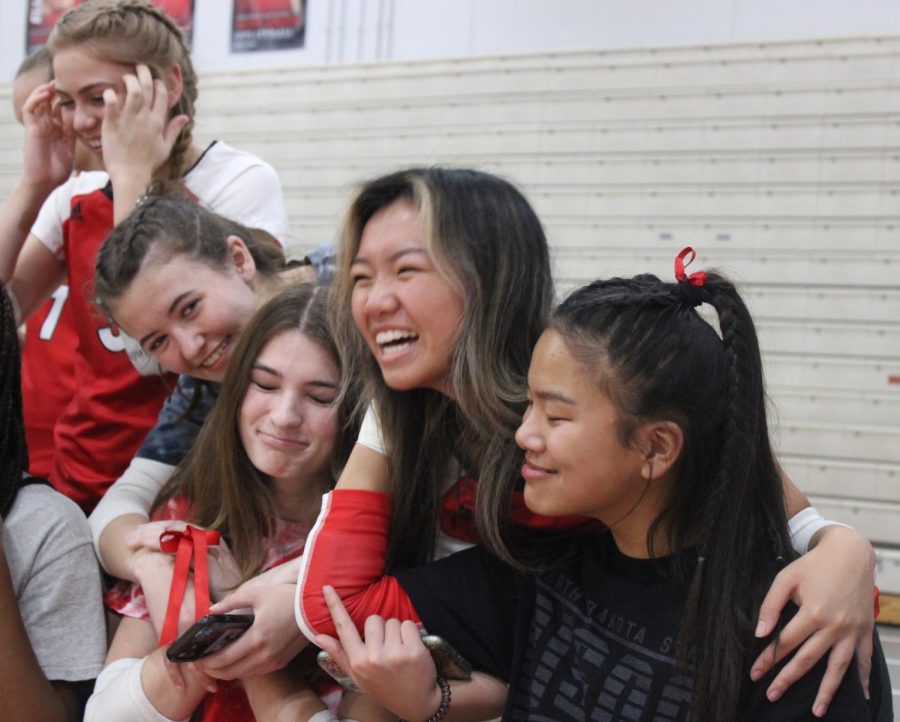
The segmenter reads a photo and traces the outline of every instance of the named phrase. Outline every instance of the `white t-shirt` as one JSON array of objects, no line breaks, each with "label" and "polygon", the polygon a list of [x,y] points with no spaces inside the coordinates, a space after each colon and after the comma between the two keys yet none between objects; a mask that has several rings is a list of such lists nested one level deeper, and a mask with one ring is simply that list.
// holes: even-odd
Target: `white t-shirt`
[{"label": "white t-shirt", "polygon": [[106,633],[99,568],[93,552],[87,521],[77,505],[45,484],[35,483],[20,488],[15,502],[3,524],[3,546],[21,616],[31,644],[44,675],[51,681],[82,681],[95,679],[102,668],[106,652]]},{"label": "white t-shirt", "polygon": [[[249,228],[259,228],[272,234],[287,249],[297,245],[291,234],[280,181],[276,172],[271,166],[252,154],[234,148],[218,140],[210,144],[184,178],[184,184],[203,206],[225,217],[238,222]],[[71,212],[71,198],[104,187],[110,179],[104,171],[92,171],[73,176],[53,191],[43,205],[31,231],[55,255],[63,257],[63,225]]]}]

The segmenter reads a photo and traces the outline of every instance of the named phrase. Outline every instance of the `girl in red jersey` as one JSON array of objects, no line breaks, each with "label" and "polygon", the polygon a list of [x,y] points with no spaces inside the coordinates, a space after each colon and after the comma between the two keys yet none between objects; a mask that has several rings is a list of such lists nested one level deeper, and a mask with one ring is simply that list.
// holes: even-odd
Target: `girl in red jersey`
[{"label": "girl in red jersey", "polygon": [[[352,442],[355,426],[347,423],[348,403],[338,404],[340,367],[325,315],[326,289],[299,283],[278,293],[253,317],[235,349],[217,403],[187,458],[155,500],[153,518],[163,520],[178,519],[220,532],[228,547],[217,553],[218,583],[230,587],[300,555],[309,529],[320,508],[321,495],[333,486],[333,473]],[[273,718],[323,722],[334,719],[319,695],[324,692],[335,696],[335,684],[313,688],[308,682],[310,666],[292,665],[281,671],[242,680],[241,685],[221,683],[211,695],[212,680],[185,667],[183,688],[177,688],[168,674],[140,586],[122,582],[106,594],[107,605],[123,615],[85,718],[90,722],[136,719],[185,719],[202,707],[194,719],[240,722]],[[346,704],[346,713],[370,720],[379,719],[376,712],[359,708],[359,698]],[[173,526],[168,520],[150,524],[156,535]]]},{"label": "girl in red jersey", "polygon": [[[75,396],[58,422],[55,433],[56,454],[50,476],[51,483],[89,511],[132,459],[175,381],[171,375],[160,375],[157,364],[131,364],[128,339],[93,309],[90,296],[96,250],[111,228],[149,191],[178,188],[217,211],[287,242],[287,222],[280,185],[272,168],[255,157],[217,142],[204,149],[193,144],[192,131],[198,80],[180,30],[164,12],[145,0],[99,0],[74,7],[59,20],[47,45],[53,57],[54,80],[36,88],[24,106],[26,141],[23,173],[0,215],[0,274],[17,301],[23,319],[28,317],[68,273],[71,292],[69,299],[78,334],[75,368]],[[70,178],[76,137],[102,160],[106,172],[84,173]]]}]

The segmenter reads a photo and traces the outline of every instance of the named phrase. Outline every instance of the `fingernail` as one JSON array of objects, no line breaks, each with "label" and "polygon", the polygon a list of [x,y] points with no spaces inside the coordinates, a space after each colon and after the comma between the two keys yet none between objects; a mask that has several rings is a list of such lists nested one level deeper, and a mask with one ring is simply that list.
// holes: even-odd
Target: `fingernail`
[{"label": "fingernail", "polygon": [[750,677],[753,682],[755,682],[762,678],[763,674],[764,674],[762,670],[763,669],[755,668],[750,671]]},{"label": "fingernail", "polygon": [[777,688],[770,688],[767,692],[767,699],[772,702],[774,702],[778,700],[782,694],[782,690]]},{"label": "fingernail", "polygon": [[755,635],[757,638],[766,636],[768,629],[768,624],[763,620],[759,620],[755,630]]},{"label": "fingernail", "polygon": [[323,594],[327,600],[335,594],[334,588],[328,585],[324,585],[322,589],[323,589]]},{"label": "fingernail", "polygon": [[823,717],[827,710],[827,705],[823,703],[819,703],[814,706],[813,711],[814,716],[819,717]]}]

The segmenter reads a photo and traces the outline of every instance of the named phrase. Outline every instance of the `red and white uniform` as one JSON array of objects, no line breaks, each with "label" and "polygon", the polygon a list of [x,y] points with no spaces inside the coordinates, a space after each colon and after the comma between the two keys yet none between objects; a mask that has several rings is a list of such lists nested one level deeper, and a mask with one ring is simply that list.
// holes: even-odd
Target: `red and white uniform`
[{"label": "red and white uniform", "polygon": [[25,432],[29,456],[29,474],[49,478],[55,452],[54,427],[74,394],[74,359],[77,343],[77,333],[68,299],[69,287],[63,283],[53,294],[28,320],[21,358],[22,392]]}]

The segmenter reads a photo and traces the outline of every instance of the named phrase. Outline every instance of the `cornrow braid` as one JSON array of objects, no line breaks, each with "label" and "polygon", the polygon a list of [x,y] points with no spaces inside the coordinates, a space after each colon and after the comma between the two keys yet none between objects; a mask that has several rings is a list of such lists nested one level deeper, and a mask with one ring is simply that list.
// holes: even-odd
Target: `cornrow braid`
[{"label": "cornrow braid", "polygon": [[[783,558],[791,556],[781,481],[769,441],[760,350],[752,320],[735,287],[725,277],[713,272],[672,285],[649,275],[596,282],[575,292],[557,310],[550,326],[560,333],[571,353],[589,369],[594,369],[619,411],[619,435],[628,444],[641,421],[665,418],[679,424],[684,438],[671,499],[650,527],[647,542],[652,556],[656,538],[666,539],[668,549],[691,551],[672,558],[672,576],[687,592],[678,642],[678,661],[685,670],[694,659],[693,720],[734,720],[753,636],[755,611]],[[694,309],[703,302],[716,309],[722,338]]]},{"label": "cornrow braid", "polygon": [[0,346],[0,420],[0,447],[4,451],[0,455],[0,518],[7,515],[23,482],[23,472],[27,470],[29,462],[25,437],[21,394],[20,351],[13,305],[4,286],[0,283],[0,323],[2,327],[2,342]]},{"label": "cornrow braid", "polygon": [[149,190],[154,193],[164,193],[177,189],[186,170],[193,139],[194,116],[198,90],[197,77],[185,39],[179,27],[165,12],[148,0],[88,0],[67,12],[56,25],[47,44],[52,55],[64,48],[87,44],[101,58],[125,65],[147,64],[156,79],[175,64],[180,66],[183,84],[180,98],[171,111],[171,116],[185,114],[190,120],[179,133],[168,159],[158,171]]}]

